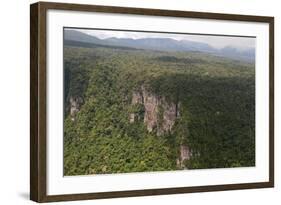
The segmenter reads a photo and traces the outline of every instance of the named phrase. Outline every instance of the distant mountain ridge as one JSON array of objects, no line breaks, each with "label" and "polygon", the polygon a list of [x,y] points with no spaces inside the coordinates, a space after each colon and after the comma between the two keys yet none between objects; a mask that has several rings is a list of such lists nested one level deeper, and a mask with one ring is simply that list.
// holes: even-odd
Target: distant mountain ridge
[{"label": "distant mountain ridge", "polygon": [[64,30],[64,40],[66,40],[66,45],[68,41],[69,42],[82,42],[84,46],[85,43],[102,45],[107,46],[116,46],[140,49],[156,50],[163,51],[196,51],[208,53],[215,55],[231,58],[237,60],[241,60],[245,61],[254,62],[255,58],[255,48],[245,49],[241,49],[228,46],[221,49],[215,48],[206,43],[184,40],[177,40],[169,38],[142,38],[138,39],[126,38],[118,38],[114,37],[103,39],[98,38],[94,36],[86,34],[82,32],[75,30]]}]

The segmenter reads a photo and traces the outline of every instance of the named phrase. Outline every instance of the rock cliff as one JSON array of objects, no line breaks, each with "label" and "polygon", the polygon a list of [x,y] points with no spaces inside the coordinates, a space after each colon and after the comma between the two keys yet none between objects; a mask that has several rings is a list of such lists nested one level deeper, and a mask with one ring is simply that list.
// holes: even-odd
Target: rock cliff
[{"label": "rock cliff", "polygon": [[[143,121],[147,128],[148,132],[156,131],[157,135],[161,135],[168,132],[171,132],[176,120],[179,116],[179,110],[180,106],[179,102],[173,103],[175,102],[168,102],[165,97],[156,95],[150,92],[142,86],[139,91],[134,91],[132,95],[132,100],[131,105],[143,105],[144,109],[144,114]],[[139,117],[136,113],[130,113],[129,119],[131,123],[135,122],[136,118]]]},{"label": "rock cliff", "polygon": [[71,96],[69,99],[70,107],[70,112],[71,120],[74,121],[76,116],[77,112],[79,112],[80,109],[83,102],[83,101],[82,97],[77,96],[75,97]]},{"label": "rock cliff", "polygon": [[190,150],[188,146],[186,145],[180,145],[179,150],[179,158],[177,160],[177,166],[184,169],[186,168],[185,163],[186,161],[190,159],[191,155],[192,155]]},{"label": "rock cliff", "polygon": [[[155,131],[158,136],[171,132],[174,125],[176,121],[176,119],[180,117],[180,102],[169,102],[165,97],[157,95],[149,91],[142,86],[141,89],[132,93],[132,98],[131,105],[134,106],[133,112],[130,113],[129,118],[130,123],[133,123],[137,121],[142,121],[146,126],[148,132]],[[176,162],[178,167],[184,169],[186,168],[185,163],[191,156],[191,152],[188,146],[180,143],[179,148],[179,154]],[[141,117],[140,113],[140,109],[136,108],[138,106],[143,106],[144,115]]]}]

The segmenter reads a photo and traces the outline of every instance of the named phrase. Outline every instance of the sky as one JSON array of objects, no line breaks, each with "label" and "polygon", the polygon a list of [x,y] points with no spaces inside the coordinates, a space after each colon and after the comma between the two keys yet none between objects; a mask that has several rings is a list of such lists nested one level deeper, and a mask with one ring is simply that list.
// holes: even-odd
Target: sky
[{"label": "sky", "polygon": [[194,35],[182,34],[170,34],[141,32],[121,31],[96,30],[88,29],[75,29],[82,32],[99,38],[102,39],[114,37],[119,38],[130,38],[134,39],[147,38],[171,38],[177,40],[186,40],[199,42],[206,43],[213,47],[218,49],[223,48],[229,46],[237,48],[244,49],[255,48],[255,40],[257,39],[250,37],[243,37],[221,36],[200,35],[196,34]]}]

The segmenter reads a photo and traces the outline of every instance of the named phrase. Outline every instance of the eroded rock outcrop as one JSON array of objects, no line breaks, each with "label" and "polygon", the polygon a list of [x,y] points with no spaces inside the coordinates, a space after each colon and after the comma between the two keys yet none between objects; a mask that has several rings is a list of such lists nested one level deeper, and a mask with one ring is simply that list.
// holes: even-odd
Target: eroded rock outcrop
[{"label": "eroded rock outcrop", "polygon": [[[172,102],[168,101],[165,97],[157,95],[149,91],[142,86],[140,90],[133,92],[132,97],[131,105],[135,108],[134,112],[130,113],[129,118],[130,123],[133,123],[137,121],[142,121],[146,126],[148,132],[155,131],[158,136],[162,135],[166,133],[171,132],[176,121],[180,116],[180,102]],[[178,167],[182,169],[186,169],[186,161],[189,160],[192,154],[190,148],[185,144],[180,144],[178,148],[179,150],[179,154],[176,162]],[[138,106],[142,106],[144,110],[143,109],[144,115],[141,117],[140,113],[142,113]]]},{"label": "eroded rock outcrop", "polygon": [[145,110],[144,118],[144,122],[146,125],[149,132],[153,131],[153,129],[157,127],[158,118],[157,114],[159,110],[158,105],[159,107],[159,97],[148,92],[143,88],[142,87],[143,103]]},{"label": "eroded rock outcrop", "polygon": [[143,103],[143,98],[142,93],[138,92],[133,92],[132,99],[132,104],[138,104],[139,102],[139,104]]},{"label": "eroded rock outcrop", "polygon": [[76,117],[77,111],[78,113],[80,109],[83,102],[83,101],[82,97],[75,97],[71,96],[69,100],[70,106],[70,112],[71,120],[74,121],[75,119],[75,115]]},{"label": "eroded rock outcrop", "polygon": [[[148,132],[153,132],[151,131],[156,130],[157,135],[161,135],[167,132],[171,131],[179,114],[179,102],[175,103],[166,101],[166,97],[158,96],[150,92],[142,86],[139,91],[134,91],[132,95],[132,105],[140,104],[144,106],[144,114],[143,121],[146,125]],[[136,113],[131,113],[129,117],[130,123],[135,122],[137,115]]]},{"label": "eroded rock outcrop", "polygon": [[184,169],[185,168],[186,168],[185,162],[190,159],[191,155],[191,152],[188,146],[186,145],[182,145],[184,144],[180,145],[179,150],[179,158],[177,160],[177,166]]},{"label": "eroded rock outcrop", "polygon": [[162,128],[158,130],[159,134],[161,134],[164,132],[171,131],[174,125],[176,120],[179,116],[179,103],[169,103],[164,99],[162,99],[161,106],[160,104],[163,113],[162,118],[162,126],[159,128]]},{"label": "eroded rock outcrop", "polygon": [[[131,101],[132,106],[143,105],[143,97],[141,93],[142,92],[133,92],[132,99],[132,103]],[[134,109],[134,112],[130,113],[129,119],[130,123],[134,123],[137,120],[141,120],[141,118],[140,113],[136,113]]]}]

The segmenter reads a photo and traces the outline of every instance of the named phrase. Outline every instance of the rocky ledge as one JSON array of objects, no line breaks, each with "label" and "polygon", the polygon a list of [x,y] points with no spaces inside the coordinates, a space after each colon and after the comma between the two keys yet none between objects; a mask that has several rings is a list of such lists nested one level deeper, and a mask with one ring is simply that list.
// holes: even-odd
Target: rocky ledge
[{"label": "rocky ledge", "polygon": [[[143,120],[147,128],[148,132],[155,130],[158,136],[168,132],[171,132],[176,120],[180,114],[179,110],[180,108],[180,102],[173,103],[175,102],[168,102],[165,97],[156,95],[150,92],[142,86],[139,91],[134,91],[132,95],[132,103],[131,101],[132,106],[143,105],[144,109],[144,113]],[[137,120],[142,120],[140,115],[138,112],[130,113],[130,123],[134,123]]]},{"label": "rocky ledge", "polygon": [[70,112],[71,120],[74,121],[77,113],[78,113],[80,109],[82,104],[83,104],[83,100],[82,97],[77,96],[75,97],[71,96],[69,99],[70,107]]}]

